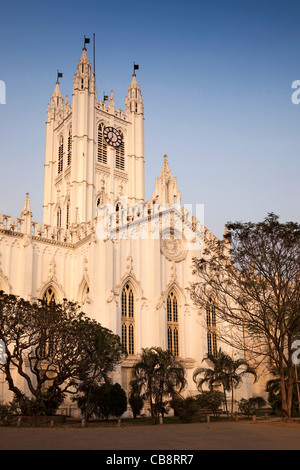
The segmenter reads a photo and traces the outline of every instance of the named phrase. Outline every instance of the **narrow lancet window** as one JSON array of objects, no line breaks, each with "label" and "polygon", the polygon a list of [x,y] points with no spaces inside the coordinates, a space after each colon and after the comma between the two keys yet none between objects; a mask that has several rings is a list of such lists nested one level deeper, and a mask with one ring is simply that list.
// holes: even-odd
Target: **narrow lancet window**
[{"label": "narrow lancet window", "polygon": [[121,300],[121,333],[123,348],[129,355],[133,355],[135,350],[135,318],[134,293],[132,287],[130,283],[126,283],[122,291]]}]

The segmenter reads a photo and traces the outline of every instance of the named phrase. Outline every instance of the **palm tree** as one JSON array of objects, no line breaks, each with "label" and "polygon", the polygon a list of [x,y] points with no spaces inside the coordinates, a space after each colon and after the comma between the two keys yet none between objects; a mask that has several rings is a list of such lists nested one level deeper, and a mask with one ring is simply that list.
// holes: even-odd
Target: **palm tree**
[{"label": "palm tree", "polygon": [[[202,392],[202,384],[207,383],[210,390],[214,390],[214,389],[219,387],[221,383],[223,390],[226,413],[228,414],[228,410],[226,392],[230,390],[230,385],[228,376],[227,372],[228,364],[228,356],[219,350],[218,355],[213,355],[209,354],[202,360],[207,362],[211,367],[205,368],[198,368],[194,371],[193,378],[194,381],[197,385],[198,390]],[[198,376],[204,374],[204,377],[197,382]]]},{"label": "palm tree", "polygon": [[138,363],[133,367],[133,379],[131,382],[131,386],[138,390],[143,399],[149,399],[150,403],[150,413],[155,424],[159,415],[164,413],[164,398],[169,395],[173,396],[183,390],[186,385],[185,372],[184,368],[180,362],[176,360],[170,351],[157,347],[142,349],[141,357]]},{"label": "palm tree", "polygon": [[[231,391],[232,397],[231,410],[231,414],[233,414],[233,398],[234,390],[242,383],[242,379],[245,374],[252,374],[257,379],[254,369],[243,359],[234,360],[228,355],[221,351],[221,348],[217,355],[208,355],[202,360],[207,362],[212,367],[208,368],[197,368],[194,372],[193,379],[196,384],[199,391],[202,391],[202,384],[207,383],[210,390],[212,390],[222,384],[225,407],[227,415],[229,414],[228,409],[226,393],[227,392]],[[199,375],[204,374],[204,375],[198,382],[197,380]]]},{"label": "palm tree", "polygon": [[232,361],[228,361],[228,374],[230,386],[232,394],[231,407],[231,415],[233,415],[234,389],[238,388],[242,383],[243,377],[248,374],[254,375],[254,381],[258,380],[257,379],[257,375],[255,371],[248,363],[245,359],[240,359],[234,360],[230,358]]}]

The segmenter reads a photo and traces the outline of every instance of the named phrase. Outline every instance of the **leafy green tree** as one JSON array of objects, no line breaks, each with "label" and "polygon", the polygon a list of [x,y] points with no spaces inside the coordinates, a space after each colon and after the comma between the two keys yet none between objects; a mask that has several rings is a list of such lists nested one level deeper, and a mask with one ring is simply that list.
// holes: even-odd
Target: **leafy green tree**
[{"label": "leafy green tree", "polygon": [[[268,369],[270,362],[274,366],[280,379],[281,397],[281,406],[291,416],[294,376],[293,351],[292,344],[300,337],[300,225],[294,222],[280,223],[277,215],[270,213],[261,223],[229,223],[223,241],[217,241],[206,249],[202,258],[193,260],[193,270],[195,281],[190,288],[191,297],[200,310],[204,312],[209,298],[214,298],[218,325],[218,335],[220,339],[236,349],[246,351],[249,363],[256,367],[265,365]],[[286,367],[287,374],[283,373]]]},{"label": "leafy green tree", "polygon": [[[203,360],[207,362],[211,366],[207,368],[197,368],[194,372],[193,379],[197,385],[198,390],[202,392],[202,384],[207,383],[210,390],[212,390],[221,385],[223,389],[224,402],[227,413],[228,413],[228,409],[226,392],[231,392],[231,414],[233,414],[234,390],[241,385],[243,376],[250,374],[254,375],[256,381],[256,373],[244,359],[233,360],[230,356],[220,350],[216,356],[212,355],[207,355]],[[199,375],[203,375],[203,377],[198,380]]]},{"label": "leafy green tree", "polygon": [[232,395],[231,398],[231,415],[233,415],[234,394],[234,390],[238,388],[242,383],[244,377],[250,375],[254,376],[254,381],[258,380],[257,379],[257,375],[255,369],[251,367],[245,359],[238,359],[234,360],[230,358],[231,362],[228,358],[228,374],[230,387]]},{"label": "leafy green tree", "polygon": [[[202,392],[202,388],[203,384],[207,384],[210,390],[214,390],[215,389],[222,385],[224,401],[226,411],[228,414],[228,409],[226,392],[230,390],[230,385],[229,378],[227,373],[228,365],[228,356],[223,353],[220,350],[217,356],[207,354],[203,361],[207,362],[210,367],[200,367],[195,370],[193,375],[193,379],[196,384],[199,391]],[[203,375],[203,377],[199,379],[199,375]]]},{"label": "leafy green tree", "polygon": [[[97,395],[98,387],[101,383],[110,384],[110,374],[120,362],[123,356],[122,347],[119,336],[115,335],[108,330],[99,325],[90,331],[87,331],[89,339],[84,359],[80,364],[78,389],[78,393],[73,400],[80,404],[80,408],[84,417],[87,421],[95,412],[95,396]],[[89,330],[89,324],[86,329]]]},{"label": "leafy green tree", "polygon": [[164,399],[170,396],[172,397],[183,390],[186,385],[185,370],[181,363],[174,358],[170,351],[157,347],[143,349],[140,360],[136,364],[133,369],[133,379],[131,382],[131,386],[138,391],[143,400],[149,399],[150,405],[150,410],[153,422],[157,424],[158,416],[164,413],[166,403]]},{"label": "leafy green tree", "polygon": [[[78,388],[82,380],[92,375],[97,379],[106,377],[120,359],[122,354],[120,339],[95,321],[87,318],[78,305],[65,300],[59,304],[52,302],[48,304],[42,301],[31,303],[13,295],[8,295],[0,291],[0,339],[3,343],[5,348],[5,362],[0,364],[0,369],[5,375],[9,389],[13,392],[23,414],[29,413],[38,414],[54,414],[67,393],[74,393]],[[21,390],[15,377],[12,373],[13,368],[24,380],[30,393],[29,397]]]}]

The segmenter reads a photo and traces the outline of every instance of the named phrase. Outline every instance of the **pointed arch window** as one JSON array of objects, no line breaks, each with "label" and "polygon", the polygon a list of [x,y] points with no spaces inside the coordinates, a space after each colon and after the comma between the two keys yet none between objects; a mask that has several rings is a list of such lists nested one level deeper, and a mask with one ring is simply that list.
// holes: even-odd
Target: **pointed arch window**
[{"label": "pointed arch window", "polygon": [[70,127],[68,135],[68,148],[67,161],[67,165],[69,166],[71,165],[72,155],[72,128]]},{"label": "pointed arch window", "polygon": [[68,231],[70,224],[70,201],[67,202],[66,211],[66,228]]},{"label": "pointed arch window", "polygon": [[121,144],[117,147],[116,148],[116,159],[115,164],[116,168],[121,170],[124,171],[125,169],[125,146],[123,136],[124,135],[120,132],[122,139],[122,140]]},{"label": "pointed arch window", "polygon": [[63,151],[64,151],[63,147],[64,143],[63,142],[63,138],[61,135],[59,140],[58,157],[58,174],[60,174],[63,170]]},{"label": "pointed arch window", "polygon": [[122,213],[121,213],[123,209],[123,205],[121,201],[118,201],[115,206],[116,222],[116,224],[119,224],[120,220],[122,220]]},{"label": "pointed arch window", "polygon": [[82,305],[84,306],[85,304],[89,303],[89,286],[86,284],[83,290],[82,299]]},{"label": "pointed arch window", "polygon": [[122,291],[121,300],[121,330],[123,348],[129,355],[133,355],[135,350],[135,311],[134,294],[133,289],[130,283],[126,283]]},{"label": "pointed arch window", "polygon": [[103,133],[104,129],[104,124],[102,123],[101,122],[98,126],[98,142],[97,159],[99,163],[107,164],[107,145],[104,139]]},{"label": "pointed arch window", "polygon": [[49,306],[52,302],[56,303],[57,301],[57,295],[53,287],[49,287],[45,292],[43,296],[43,301],[45,301]]},{"label": "pointed arch window", "polygon": [[178,308],[178,304],[177,297],[173,289],[168,295],[167,302],[167,329],[168,349],[174,356],[179,357],[179,327]]},{"label": "pointed arch window", "polygon": [[57,227],[60,228],[61,228],[61,222],[62,218],[61,220],[62,214],[61,208],[60,206],[57,210]]},{"label": "pointed arch window", "polygon": [[211,298],[209,298],[206,308],[206,312],[207,334],[207,341],[208,355],[218,356],[217,355],[217,329],[216,312],[216,308],[214,300]]},{"label": "pointed arch window", "polygon": [[[48,330],[50,329],[44,328],[41,333],[40,344],[40,357],[44,359],[52,357],[54,353],[55,343],[55,337],[53,333]],[[57,296],[54,288],[50,286],[45,292],[42,299],[49,307],[53,304],[57,303]]]}]

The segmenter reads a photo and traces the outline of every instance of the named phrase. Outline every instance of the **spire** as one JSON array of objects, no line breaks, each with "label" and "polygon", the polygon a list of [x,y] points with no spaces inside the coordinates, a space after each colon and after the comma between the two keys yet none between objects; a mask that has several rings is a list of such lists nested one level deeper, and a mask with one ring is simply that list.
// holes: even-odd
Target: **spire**
[{"label": "spire", "polygon": [[132,79],[131,84],[129,88],[137,88],[138,86],[138,84],[136,79],[136,75],[134,72],[132,75]]},{"label": "spire", "polygon": [[114,112],[115,108],[115,102],[113,92],[111,89],[110,100],[109,98],[109,103],[108,107],[109,111]]},{"label": "spire", "polygon": [[23,210],[21,214],[22,217],[26,215],[31,214],[32,216],[30,205],[29,193],[26,193],[26,196]]},{"label": "spire", "polygon": [[167,204],[172,205],[177,204],[181,205],[181,197],[180,193],[177,188],[177,182],[176,178],[177,177],[173,178],[166,155],[164,155],[164,160],[161,171],[160,176],[156,178],[155,185],[155,191],[153,195],[152,199],[160,204]]},{"label": "spire", "polygon": [[144,113],[144,107],[142,98],[141,89],[137,82],[135,73],[133,73],[132,76],[132,80],[130,85],[128,89],[128,95],[126,98],[125,105],[126,113],[135,112],[133,113],[142,114]]},{"label": "spire", "polygon": [[31,224],[32,214],[30,206],[29,193],[26,193],[26,196],[23,210],[21,213],[21,217],[23,220],[22,224],[23,230],[24,233],[30,235],[31,231]]},{"label": "spire", "polygon": [[56,83],[55,88],[51,96],[51,109],[57,109],[55,108],[62,109],[63,107],[63,97],[60,89],[59,82],[57,79]]},{"label": "spire", "polygon": [[87,49],[84,47],[83,46],[82,53],[81,57],[78,63],[78,66],[83,63],[88,63],[90,64],[87,54]]},{"label": "spire", "polygon": [[[73,84],[74,89],[76,89],[83,90],[87,88],[89,89],[90,88],[91,78],[91,64],[89,60],[87,55],[87,51],[85,47],[83,47],[81,57],[77,65],[77,69],[76,73],[74,77]],[[92,78],[94,82],[94,77],[92,77]]]},{"label": "spire", "polygon": [[159,179],[165,183],[166,183],[173,180],[172,174],[171,172],[167,158],[168,158],[166,154],[164,156],[164,160]]}]

